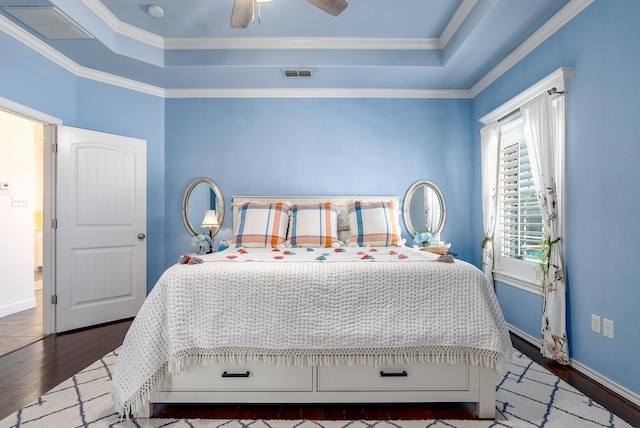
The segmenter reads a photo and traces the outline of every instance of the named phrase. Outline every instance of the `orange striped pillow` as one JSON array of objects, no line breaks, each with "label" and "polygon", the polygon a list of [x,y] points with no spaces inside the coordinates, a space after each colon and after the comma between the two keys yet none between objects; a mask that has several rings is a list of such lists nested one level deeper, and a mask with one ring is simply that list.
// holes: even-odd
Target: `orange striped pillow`
[{"label": "orange striped pillow", "polygon": [[239,247],[278,247],[285,243],[291,207],[291,205],[285,202],[266,204],[254,202],[248,202],[243,204],[238,213],[239,219],[239,226],[237,231],[232,240],[232,245]]},{"label": "orange striped pillow", "polygon": [[338,244],[337,223],[338,209],[337,204],[328,202],[327,203],[309,204],[294,204],[292,208],[289,236],[290,245],[293,247],[331,247],[335,244]]},{"label": "orange striped pillow", "polygon": [[401,232],[399,224],[399,210],[398,205],[394,201],[372,202],[353,201],[347,203],[347,208],[350,230],[349,246],[402,246],[404,243],[401,236]]}]

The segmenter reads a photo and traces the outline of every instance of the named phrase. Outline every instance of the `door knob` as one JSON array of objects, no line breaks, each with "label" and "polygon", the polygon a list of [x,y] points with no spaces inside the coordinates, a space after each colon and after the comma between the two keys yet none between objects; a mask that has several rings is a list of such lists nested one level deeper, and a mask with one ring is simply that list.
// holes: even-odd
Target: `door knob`
[{"label": "door knob", "polygon": [[147,236],[143,233],[139,233],[138,236],[137,236],[139,240],[144,240],[146,237]]}]

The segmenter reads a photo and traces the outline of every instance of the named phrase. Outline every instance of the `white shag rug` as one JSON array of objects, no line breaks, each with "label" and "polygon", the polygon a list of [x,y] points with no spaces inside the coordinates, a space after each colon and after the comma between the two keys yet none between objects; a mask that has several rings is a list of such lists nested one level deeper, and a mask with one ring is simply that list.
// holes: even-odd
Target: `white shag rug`
[{"label": "white shag rug", "polygon": [[1,421],[0,428],[37,428],[112,427],[116,428],[133,427],[154,427],[197,428],[204,427],[245,428],[330,428],[445,427],[461,428],[510,427],[584,428],[589,427],[632,427],[516,350],[507,374],[497,382],[497,408],[508,420],[485,421],[477,420],[395,420],[391,421],[357,420],[215,420],[189,419],[153,419],[121,420],[114,410],[110,392],[111,375],[117,356],[117,349],[62,383],[33,402]]}]

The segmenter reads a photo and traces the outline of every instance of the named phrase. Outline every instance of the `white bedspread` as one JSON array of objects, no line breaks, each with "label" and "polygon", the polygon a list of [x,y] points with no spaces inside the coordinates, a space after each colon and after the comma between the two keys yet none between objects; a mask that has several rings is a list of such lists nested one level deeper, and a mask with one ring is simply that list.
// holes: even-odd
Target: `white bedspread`
[{"label": "white bedspread", "polygon": [[198,356],[201,363],[259,360],[271,364],[372,364],[398,362],[466,362],[501,369],[511,352],[510,339],[495,294],[480,270],[465,262],[439,263],[435,255],[407,248],[387,248],[367,249],[348,247],[343,253],[332,249],[248,249],[246,253],[233,249],[204,256],[201,264],[174,265],[165,272],[149,295],[127,334],[118,359],[113,377],[113,395],[116,409],[124,415],[148,398],[166,372],[178,373],[191,356]]}]

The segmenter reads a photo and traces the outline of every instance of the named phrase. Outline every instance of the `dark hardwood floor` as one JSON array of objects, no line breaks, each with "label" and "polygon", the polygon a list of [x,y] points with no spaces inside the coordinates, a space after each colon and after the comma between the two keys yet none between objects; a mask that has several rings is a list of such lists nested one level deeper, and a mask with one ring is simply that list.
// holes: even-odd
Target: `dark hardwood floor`
[{"label": "dark hardwood floor", "polygon": [[121,345],[131,321],[126,321],[65,334],[47,336],[40,340],[8,354],[0,358],[0,419],[4,418],[37,398],[44,393],[89,365],[112,350]]},{"label": "dark hardwood floor", "polygon": [[545,358],[540,354],[539,349],[517,336],[512,334],[511,338],[514,348],[518,350],[535,362],[539,364],[608,410],[623,419],[634,427],[640,427],[640,408],[628,400],[584,375],[571,367],[555,363]]},{"label": "dark hardwood floor", "polygon": [[[117,347],[121,344],[131,321],[124,321],[64,334],[48,336],[37,342],[17,350],[0,358],[0,419],[6,417]],[[267,419],[271,418],[286,419],[370,419],[381,420],[404,419],[475,419],[472,406],[467,404],[446,403],[441,404],[375,405],[216,405],[194,405],[180,406],[154,405],[154,417]],[[596,383],[570,367],[562,366],[543,359],[537,349],[524,340],[512,335],[514,347],[632,425],[640,427],[640,408]]]}]

